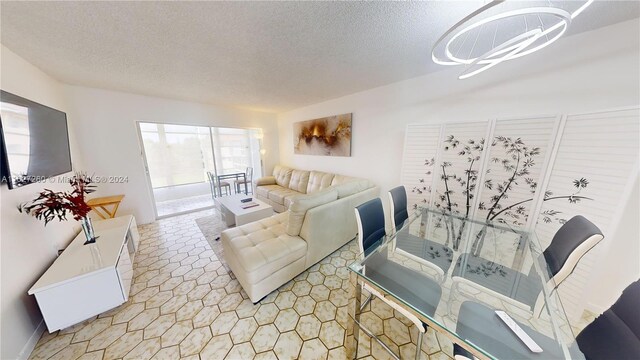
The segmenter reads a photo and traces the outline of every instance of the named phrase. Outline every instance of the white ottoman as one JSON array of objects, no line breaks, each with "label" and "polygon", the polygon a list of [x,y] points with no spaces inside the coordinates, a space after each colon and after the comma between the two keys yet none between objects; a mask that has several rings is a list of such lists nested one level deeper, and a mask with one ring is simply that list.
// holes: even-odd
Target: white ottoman
[{"label": "white ottoman", "polygon": [[223,244],[225,260],[248,295],[252,302],[256,303],[268,294],[305,270],[305,263],[307,251],[307,244],[305,240],[297,236],[290,236],[285,232],[289,213],[282,213],[262,220],[222,231],[221,240]]}]

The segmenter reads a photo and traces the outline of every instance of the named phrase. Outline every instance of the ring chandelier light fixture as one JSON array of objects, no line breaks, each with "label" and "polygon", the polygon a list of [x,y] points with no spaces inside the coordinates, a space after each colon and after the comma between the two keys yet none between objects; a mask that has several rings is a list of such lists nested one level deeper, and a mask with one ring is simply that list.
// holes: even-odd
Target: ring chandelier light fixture
[{"label": "ring chandelier light fixture", "polygon": [[551,1],[515,1],[493,0],[471,13],[453,26],[439,38],[432,50],[432,58],[435,63],[442,65],[466,65],[464,71],[459,75],[459,79],[466,79],[489,69],[503,62],[521,57],[543,49],[557,40],[566,32],[573,19],[585,10],[595,0]]}]

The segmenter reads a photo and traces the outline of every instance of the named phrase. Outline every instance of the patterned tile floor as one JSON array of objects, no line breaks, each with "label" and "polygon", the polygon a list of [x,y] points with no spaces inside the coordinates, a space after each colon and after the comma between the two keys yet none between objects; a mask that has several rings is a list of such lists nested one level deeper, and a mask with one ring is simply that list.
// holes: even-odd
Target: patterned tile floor
[{"label": "patterned tile floor", "polygon": [[[326,359],[346,359],[344,344],[348,315],[349,274],[346,265],[356,257],[356,246],[353,241],[269,295],[257,305],[252,304],[238,282],[212,250],[195,223],[195,219],[213,215],[215,209],[197,212],[165,219],[139,227],[141,239],[134,265],[135,276],[129,301],[117,308],[69,328],[49,334],[45,332],[31,355],[31,359]],[[417,331],[408,320],[380,301],[375,299],[365,308],[361,320],[390,347],[405,358],[414,358]],[[423,345],[423,359],[451,359],[452,349],[450,342],[429,330]],[[360,358],[387,359],[391,358],[378,343],[361,334],[358,354]]]}]

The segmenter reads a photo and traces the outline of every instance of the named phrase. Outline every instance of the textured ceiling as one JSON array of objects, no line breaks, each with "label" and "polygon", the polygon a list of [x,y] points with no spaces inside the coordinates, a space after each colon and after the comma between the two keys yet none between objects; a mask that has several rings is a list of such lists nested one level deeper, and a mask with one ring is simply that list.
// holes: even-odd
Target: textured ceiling
[{"label": "textured ceiling", "polygon": [[[296,108],[440,70],[430,59],[430,47],[448,27],[483,3],[483,1],[450,2],[161,2],[15,2],[1,1],[1,43],[49,74],[66,83],[274,112]],[[612,2],[602,0],[595,3],[572,24],[568,35],[612,24],[640,16],[640,3],[633,1]]]}]

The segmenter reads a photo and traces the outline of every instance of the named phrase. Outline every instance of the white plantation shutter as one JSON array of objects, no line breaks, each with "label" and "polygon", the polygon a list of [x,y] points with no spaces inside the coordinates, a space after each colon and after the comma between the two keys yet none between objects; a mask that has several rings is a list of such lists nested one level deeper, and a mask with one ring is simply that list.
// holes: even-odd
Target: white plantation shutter
[{"label": "white plantation shutter", "polygon": [[[438,158],[435,165],[434,190],[434,200],[433,205],[446,209],[450,200],[453,210],[463,214],[467,214],[467,198],[466,194],[468,180],[467,171],[470,169],[479,175],[483,156],[482,151],[473,148],[487,137],[488,122],[471,122],[469,123],[445,124]],[[469,215],[473,215],[475,198],[469,202]],[[455,178],[449,178],[445,185],[443,178],[445,176],[455,176]],[[470,150],[471,154],[460,155],[466,148]],[[474,184],[478,181],[471,179],[470,184]],[[471,193],[475,193],[477,189],[471,188]],[[450,193],[447,199],[447,187]],[[449,165],[443,168],[443,164]]]},{"label": "white plantation shutter", "polygon": [[[617,211],[627,200],[624,192],[639,164],[640,150],[640,111],[637,107],[619,110],[560,117],[534,117],[467,123],[452,123],[431,125],[417,124],[407,126],[402,172],[402,183],[408,188],[409,204],[428,205],[443,204],[439,197],[445,190],[440,165],[444,162],[452,163],[446,170],[448,175],[463,176],[468,168],[467,156],[458,153],[470,138],[475,141],[500,136],[518,138],[527,146],[540,148],[540,154],[535,156],[528,175],[537,185],[535,194],[531,194],[529,184],[521,180],[508,191],[508,198],[500,201],[503,207],[534,197],[532,201],[524,202],[519,219],[512,216],[504,216],[506,223],[518,222],[534,229],[543,249],[547,247],[563,221],[580,214],[597,224],[606,237],[613,236]],[[602,255],[602,245],[598,245],[583,258],[571,276],[565,280],[559,290],[565,309],[572,320],[579,319],[585,308],[585,290],[598,257]],[[478,170],[476,198],[472,201],[472,215],[476,218],[486,218],[488,212],[473,202],[488,204],[496,192],[482,187],[485,180],[492,180],[495,186],[509,176],[500,163],[491,162],[491,158],[503,158],[508,154],[498,145],[489,148],[485,144],[485,152],[472,169]],[[513,256],[516,244],[514,239],[514,249],[497,249],[494,245],[483,246],[481,255],[509,266],[517,263]],[[465,213],[466,197],[459,183],[450,178],[451,201],[458,204],[455,210]],[[446,141],[451,134],[459,142],[455,149],[444,150],[449,145]],[[521,269],[526,273],[531,263],[526,260]],[[575,202],[576,196],[589,197]],[[425,166],[425,160],[436,161]],[[410,190],[420,188],[420,193]],[[568,196],[574,196],[571,203]]]},{"label": "white plantation shutter", "polygon": [[[540,189],[544,170],[547,166],[553,143],[553,135],[559,121],[559,116],[497,120],[492,134],[493,144],[488,148],[487,161],[484,171],[485,175],[480,188],[479,200],[475,217],[479,219],[486,219],[489,214],[489,209],[495,204],[495,198],[504,192],[491,216],[494,221],[501,221],[511,226],[525,227],[528,223],[528,219],[536,204],[536,190]],[[514,265],[516,251],[518,243],[516,238],[509,248],[505,248],[506,241],[500,249],[489,244],[482,247],[481,256],[508,266]],[[524,168],[528,173],[517,177],[510,185],[510,189],[505,192],[503,188],[516,170],[520,172]],[[521,149],[519,162],[514,149]],[[521,269],[527,269],[531,262],[526,262]],[[516,206],[509,209],[512,204]]]},{"label": "white plantation shutter", "polygon": [[[480,187],[480,202],[484,204],[485,209],[478,209],[476,215],[481,218],[486,218],[489,212],[489,208],[493,205],[492,197],[499,194],[498,186],[511,177],[514,171],[507,171],[503,165],[502,160],[505,159],[509,160],[511,165],[517,165],[520,171],[529,159],[533,165],[527,167],[529,174],[518,177],[511,187],[499,201],[501,208],[494,211],[494,215],[501,210],[511,205],[534,198],[534,192],[541,182],[541,175],[546,165],[546,158],[552,146],[552,136],[558,117],[548,117],[524,119],[502,120],[497,120],[492,136],[494,143],[489,149],[488,160],[485,169],[485,182],[492,183],[492,190],[484,185]],[[497,216],[495,220],[503,219],[505,223],[522,226],[526,226],[528,217],[532,209],[533,201],[528,201],[521,204],[522,208],[522,214],[515,213],[516,207],[512,208],[513,211],[508,210]],[[519,165],[508,151],[498,137],[504,137],[507,143],[521,139],[523,145],[515,145],[531,154],[532,149],[538,149],[537,153],[528,157],[522,155]],[[532,180],[534,184],[528,184],[527,178]]]},{"label": "white plantation shutter", "polygon": [[[565,198],[544,201],[535,229],[543,247],[547,246],[560,226],[558,219],[567,220],[576,215],[581,214],[597,225],[606,237],[614,232],[612,226],[617,209],[625,203],[623,191],[630,180],[631,173],[638,162],[639,150],[640,113],[638,109],[603,112],[584,115],[569,115],[566,120],[546,191],[552,191],[551,197],[571,195],[579,191],[576,196],[585,196],[593,200],[583,199],[574,204]],[[580,317],[585,307],[584,296],[592,270],[602,250],[602,246],[598,245],[581,260],[573,273],[559,288],[564,307],[570,318],[575,320]],[[584,179],[589,183],[583,188],[577,188],[573,182]]]},{"label": "white plantation shutter", "polygon": [[440,139],[440,135],[441,125],[431,125],[416,124],[407,126],[403,158],[401,180],[401,184],[405,186],[407,193],[409,209],[411,209],[417,206],[425,206],[429,204],[431,197],[431,186],[433,182],[433,171],[432,167],[425,166],[425,161],[430,161],[436,158]]}]

